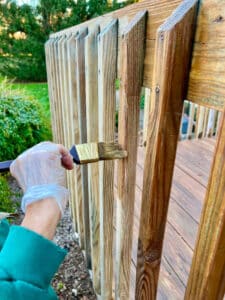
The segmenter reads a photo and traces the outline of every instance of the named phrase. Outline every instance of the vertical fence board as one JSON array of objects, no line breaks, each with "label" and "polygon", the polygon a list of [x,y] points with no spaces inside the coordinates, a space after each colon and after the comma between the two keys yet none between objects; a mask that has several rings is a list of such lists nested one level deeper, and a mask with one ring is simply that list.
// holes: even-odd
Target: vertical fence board
[{"label": "vertical fence board", "polygon": [[[85,65],[84,44],[85,38],[87,34],[87,28],[84,28],[78,35],[76,38],[76,50],[77,72],[77,84],[78,114],[80,133],[80,143],[87,143],[87,135],[86,112],[86,105],[85,82]],[[85,166],[81,166],[82,193],[83,197],[83,209],[84,231],[85,251],[87,263],[88,268],[91,268],[91,254],[90,237],[89,214],[88,186],[88,170],[87,165],[83,165]]]},{"label": "vertical fence board", "polygon": [[[70,148],[75,142],[75,126],[77,126],[76,122],[77,116],[77,106],[75,105],[76,101],[76,72],[75,49],[75,39],[74,34],[71,33],[67,40],[67,54],[66,52],[67,58],[67,86],[68,92],[67,90],[68,95],[67,102],[68,116],[67,114],[69,124],[68,125],[68,143]],[[79,212],[77,204],[78,202],[76,191],[76,167],[71,171],[70,171],[68,175],[69,179],[69,184],[71,196],[71,200],[70,203],[72,212],[74,229],[76,232],[80,232],[80,227]],[[75,80],[75,85],[73,84]],[[73,116],[76,115],[76,118]]]},{"label": "vertical fence board", "polygon": [[45,44],[46,64],[47,71],[48,91],[50,100],[51,122],[53,138],[53,142],[57,142],[57,137],[56,120],[56,116],[57,112],[56,107],[56,94],[55,77],[56,75],[54,71],[54,58],[52,54],[52,48],[54,40],[55,39],[49,39]]},{"label": "vertical fence board", "polygon": [[159,29],[157,33],[155,58],[153,91],[152,99],[154,107],[152,113],[149,117],[149,123],[145,162],[144,167],[144,175],[141,212],[139,233],[136,284],[136,294],[135,299],[156,299],[157,285],[160,266],[163,239],[165,228],[175,156],[183,104],[186,94],[186,85],[179,82],[187,83],[195,21],[197,10],[197,0],[192,0],[183,2],[163,25]]},{"label": "vertical fence board", "polygon": [[120,96],[119,119],[119,133],[118,138],[119,142],[128,153],[128,158],[118,161],[118,197],[117,201],[118,213],[117,218],[122,221],[117,228],[117,241],[119,245],[117,245],[117,254],[119,254],[121,249],[120,259],[118,258],[119,277],[115,279],[118,281],[116,292],[119,292],[119,299],[130,299],[129,291],[130,289],[131,254],[133,231],[134,210],[136,171],[138,137],[140,104],[140,96],[142,84],[143,73],[144,51],[146,16],[146,11],[137,14],[126,28],[122,34],[121,51]]},{"label": "vertical fence board", "polygon": [[225,128],[225,115],[223,115],[222,125],[218,137],[217,147],[215,153],[212,169],[207,191],[204,208],[202,213],[198,236],[198,239],[194,253],[190,275],[186,292],[185,299],[198,299],[200,300],[223,299],[225,288],[225,206]]},{"label": "vertical fence board", "polygon": [[[85,78],[86,86],[86,108],[87,130],[87,142],[98,142],[98,55],[97,38],[99,31],[99,27],[97,26],[91,29],[85,40],[85,62],[86,80]],[[99,296],[101,294],[100,275],[100,228],[99,205],[99,190],[98,163],[94,163],[88,165],[88,176],[89,198],[89,209],[90,225],[91,247],[92,262],[93,280],[93,285],[96,292]]]},{"label": "vertical fence board", "polygon": [[[114,140],[115,124],[115,84],[117,69],[117,45],[118,39],[117,35],[118,29],[118,24],[117,20],[114,20],[102,31],[98,38],[98,81],[99,103],[99,141],[110,142]],[[113,240],[113,217],[114,195],[114,161],[99,162],[99,186],[100,208],[100,246],[101,268],[101,287],[102,291],[101,293],[102,299],[111,299],[112,297],[113,256],[112,254]]]},{"label": "vertical fence board", "polygon": [[61,95],[61,84],[59,76],[60,71],[59,60],[59,46],[64,37],[58,37],[60,38],[56,38],[54,43],[53,50],[53,55],[55,63],[56,82],[56,91],[57,99],[56,103],[57,111],[57,117],[56,115],[57,123],[58,139],[58,143],[64,143],[63,133],[62,118],[62,114]]}]

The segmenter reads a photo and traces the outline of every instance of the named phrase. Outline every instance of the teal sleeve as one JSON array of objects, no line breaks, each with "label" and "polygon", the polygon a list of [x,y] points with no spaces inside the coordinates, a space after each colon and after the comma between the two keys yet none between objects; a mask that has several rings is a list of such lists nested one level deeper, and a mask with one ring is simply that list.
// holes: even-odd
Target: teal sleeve
[{"label": "teal sleeve", "polygon": [[0,252],[2,248],[7,237],[9,232],[10,226],[7,220],[5,219],[1,221],[0,222]]},{"label": "teal sleeve", "polygon": [[44,299],[49,300],[57,299],[56,295],[50,287],[51,280],[66,255],[66,251],[60,248],[50,241],[32,231],[20,226],[11,226],[8,235],[1,252],[0,253],[0,300],[29,299],[33,299],[40,300]]}]

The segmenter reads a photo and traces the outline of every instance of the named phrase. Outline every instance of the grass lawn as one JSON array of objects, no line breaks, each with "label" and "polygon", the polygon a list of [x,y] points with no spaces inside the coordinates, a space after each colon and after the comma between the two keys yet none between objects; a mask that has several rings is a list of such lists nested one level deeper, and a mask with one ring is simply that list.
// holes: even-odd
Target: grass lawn
[{"label": "grass lawn", "polygon": [[48,88],[47,83],[13,83],[12,86],[13,89],[20,89],[24,91],[28,96],[30,96],[38,101],[41,105],[46,113],[46,117],[50,118],[50,110],[48,92]]}]

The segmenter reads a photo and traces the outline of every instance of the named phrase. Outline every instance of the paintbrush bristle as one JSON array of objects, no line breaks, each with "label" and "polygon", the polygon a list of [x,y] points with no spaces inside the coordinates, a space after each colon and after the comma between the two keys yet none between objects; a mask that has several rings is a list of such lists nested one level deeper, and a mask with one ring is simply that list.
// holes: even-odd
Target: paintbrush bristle
[{"label": "paintbrush bristle", "polygon": [[119,159],[127,157],[127,151],[123,150],[121,146],[117,143],[112,143],[114,142],[109,143],[99,142],[98,145],[98,149],[99,159],[102,160],[106,160]]}]

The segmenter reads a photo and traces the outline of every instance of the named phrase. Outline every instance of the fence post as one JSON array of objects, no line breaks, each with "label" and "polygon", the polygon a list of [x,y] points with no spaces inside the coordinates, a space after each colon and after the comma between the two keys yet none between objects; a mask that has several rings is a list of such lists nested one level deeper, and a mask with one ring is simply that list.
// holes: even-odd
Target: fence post
[{"label": "fence post", "polygon": [[144,169],[144,175],[138,246],[136,289],[136,294],[135,299],[156,299],[158,277],[159,273],[162,249],[171,184],[176,151],[176,147],[179,134],[180,123],[183,105],[183,101],[186,95],[187,81],[188,76],[197,9],[197,0],[191,0],[182,3],[167,20],[164,24],[160,26],[157,33],[154,65],[153,89],[152,94],[153,110],[149,117],[148,128],[146,154]]},{"label": "fence post", "polygon": [[222,125],[219,132],[217,146],[214,157],[214,160],[208,185],[204,208],[202,213],[198,236],[198,240],[195,248],[193,260],[185,297],[185,299],[196,299],[200,300],[223,299],[225,290],[225,208],[225,128],[225,114],[223,113]]}]

